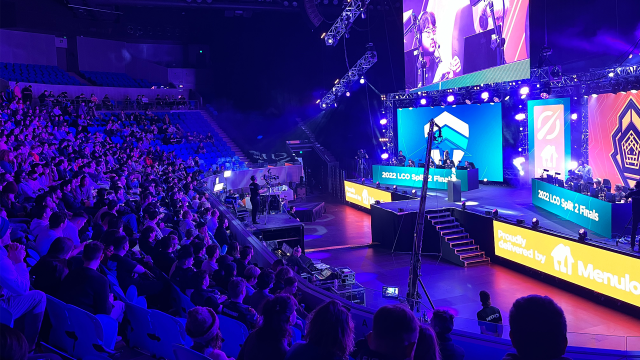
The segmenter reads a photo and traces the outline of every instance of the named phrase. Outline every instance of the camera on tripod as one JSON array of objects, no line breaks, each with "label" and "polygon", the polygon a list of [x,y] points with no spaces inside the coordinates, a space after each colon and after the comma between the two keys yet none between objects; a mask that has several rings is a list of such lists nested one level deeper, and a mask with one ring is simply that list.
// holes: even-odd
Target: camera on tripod
[{"label": "camera on tripod", "polygon": [[263,180],[268,184],[274,182],[279,179],[279,176],[277,175],[273,175],[271,174],[271,170],[268,170],[268,173],[263,175]]}]

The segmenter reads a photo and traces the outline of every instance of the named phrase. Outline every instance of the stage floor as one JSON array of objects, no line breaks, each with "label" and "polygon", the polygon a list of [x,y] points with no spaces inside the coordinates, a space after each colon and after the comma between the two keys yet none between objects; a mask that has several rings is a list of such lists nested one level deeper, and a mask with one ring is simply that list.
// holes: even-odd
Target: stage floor
[{"label": "stage floor", "polygon": [[[516,188],[496,185],[485,185],[481,184],[479,189],[462,193],[462,201],[465,201],[467,210],[482,213],[487,210],[497,209],[500,216],[510,220],[523,219],[529,226],[534,217],[539,220],[540,227],[565,236],[577,238],[578,231],[583,227],[552,213],[533,205],[531,197],[531,187]],[[433,209],[447,207],[461,208],[461,202],[454,203],[447,201],[447,190],[432,190],[428,192],[426,209]],[[639,256],[639,252],[631,252],[628,243],[618,245],[614,239],[610,239],[600,234],[589,231],[588,235],[589,241],[595,242],[601,245]],[[382,203],[381,207],[395,211],[400,207],[408,211],[417,211],[419,199]],[[398,187],[399,192],[406,191],[410,193],[415,188],[405,187]],[[375,184],[369,181],[365,185],[375,187]],[[625,233],[629,236],[631,229],[629,225]],[[421,189],[416,189],[419,197]],[[384,190],[385,185],[381,184]]]},{"label": "stage floor", "polygon": [[[423,256],[422,277],[430,296],[436,307],[450,309],[457,316],[455,328],[478,332],[476,313],[481,307],[478,297],[479,290],[490,291],[494,305],[501,309],[505,322],[508,323],[508,312],[513,302],[519,297],[531,294],[549,295],[564,309],[568,321],[570,345],[622,349],[629,340],[624,336],[640,336],[640,323],[638,319],[595,303],[558,288],[496,264],[465,268],[459,267],[437,257]],[[313,223],[314,229],[305,223],[305,244],[309,258],[318,259],[332,266],[347,266],[356,272],[356,280],[366,288],[366,307],[376,309],[383,305],[397,303],[397,300],[382,299],[381,294],[382,285],[399,286],[401,295],[406,295],[410,255],[394,253],[371,244],[370,214],[340,203],[327,197],[325,201],[327,212],[320,221]],[[462,194],[468,197],[472,195],[479,205],[473,205],[479,212],[485,206],[492,208],[484,203],[497,199],[509,199],[513,203],[498,209],[508,217],[538,216],[543,226],[560,230],[564,229],[563,223],[553,219],[543,218],[527,209],[526,197],[520,190],[483,185],[480,190]],[[446,194],[440,191],[429,199],[434,203],[452,205],[443,198]],[[504,198],[508,190],[518,193]],[[508,330],[503,336],[508,339]]]}]

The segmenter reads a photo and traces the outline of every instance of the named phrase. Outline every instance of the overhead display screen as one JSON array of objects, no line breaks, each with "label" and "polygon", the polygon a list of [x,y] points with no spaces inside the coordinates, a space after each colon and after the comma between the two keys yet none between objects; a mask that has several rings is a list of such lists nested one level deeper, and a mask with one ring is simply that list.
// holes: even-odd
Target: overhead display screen
[{"label": "overhead display screen", "polygon": [[630,187],[634,185],[640,178],[640,93],[629,92],[625,94],[604,94],[597,97],[589,97],[588,111],[589,141],[589,164],[592,168],[595,178],[609,179],[613,185],[619,184]]},{"label": "overhead display screen", "polygon": [[528,113],[529,155],[530,172],[535,178],[546,174],[554,175],[558,172],[558,177],[564,179],[571,161],[570,102],[568,98],[537,100],[528,101]]},{"label": "overhead display screen", "polygon": [[529,65],[523,66],[507,66],[529,58],[529,31],[528,27],[529,7],[529,0],[404,0],[403,5],[405,71],[405,81],[407,89],[421,88],[432,84],[503,65],[508,65],[499,73],[493,73],[482,76],[469,77],[467,85],[459,82],[458,87],[493,82],[523,79],[529,77]]},{"label": "overhead display screen", "polygon": [[503,181],[503,154],[501,105],[488,103],[480,105],[464,105],[453,107],[427,107],[398,109],[397,116],[398,150],[402,150],[407,159],[411,159],[416,163],[425,162],[426,152],[426,126],[431,119],[435,119],[436,123],[442,128],[442,141],[435,145],[430,158],[437,164],[443,164],[447,156],[456,165],[465,165],[466,161],[472,162],[478,170],[478,177],[481,181],[485,179],[492,181]]}]

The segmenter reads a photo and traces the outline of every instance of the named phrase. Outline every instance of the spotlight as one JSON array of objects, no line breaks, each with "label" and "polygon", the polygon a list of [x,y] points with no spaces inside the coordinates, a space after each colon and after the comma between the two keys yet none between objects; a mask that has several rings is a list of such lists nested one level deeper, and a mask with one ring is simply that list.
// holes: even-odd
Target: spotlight
[{"label": "spotlight", "polygon": [[489,179],[485,178],[483,180],[486,185],[488,181],[488,180]]},{"label": "spotlight", "polygon": [[588,235],[587,231],[583,228],[579,230],[578,235],[578,240],[581,242],[585,242],[587,239],[587,235]]},{"label": "spotlight", "polygon": [[486,92],[482,92],[481,97],[485,102],[489,97],[489,93],[485,91]]},{"label": "spotlight", "polygon": [[348,91],[344,94],[348,97],[350,97],[351,93]]},{"label": "spotlight", "polygon": [[499,217],[499,213],[497,209],[494,209],[492,212],[492,216],[495,220],[496,219]]},{"label": "spotlight", "polygon": [[612,72],[607,75],[610,77],[614,77],[615,74]]},{"label": "spotlight", "polygon": [[383,153],[381,156],[382,159],[385,160],[389,157],[388,153]]},{"label": "spotlight", "polygon": [[466,211],[466,202],[462,202],[461,207],[462,210],[465,211]]},{"label": "spotlight", "polygon": [[411,194],[414,198],[415,196],[416,198],[417,192],[414,188],[411,193]]},{"label": "spotlight", "polygon": [[517,219],[516,222],[518,225],[523,225],[525,224],[525,220],[523,219]]},{"label": "spotlight", "polygon": [[394,185],[393,188],[393,192],[397,192],[397,185]]},{"label": "spotlight", "polygon": [[[524,175],[523,166],[524,161],[525,163],[525,158],[523,157],[518,157],[513,160],[513,165],[518,169],[519,173],[521,176]],[[519,151],[522,151],[520,147]]]},{"label": "spotlight", "polygon": [[387,120],[386,118],[382,118],[380,121],[381,126],[382,125],[386,125],[387,124]]},{"label": "spotlight", "polygon": [[526,117],[527,116],[523,113],[520,113],[515,116],[516,121],[517,120],[520,121],[525,119]]},{"label": "spotlight", "polygon": [[447,101],[450,103],[455,101],[455,97],[454,95],[450,95],[447,97]]},{"label": "spotlight", "polygon": [[496,103],[501,101],[501,100],[498,96],[494,96],[493,100],[495,104]]},{"label": "spotlight", "polygon": [[542,89],[541,88],[541,93],[540,95],[542,99],[548,99],[551,93],[551,89],[548,85],[544,85]]},{"label": "spotlight", "polygon": [[380,182],[376,182],[376,188],[379,189],[381,187]]},{"label": "spotlight", "polygon": [[595,94],[590,95],[595,98],[596,97],[599,95],[597,94],[593,93]]},{"label": "spotlight", "polygon": [[365,183],[365,178],[362,178],[361,180],[361,184],[364,185]]},{"label": "spotlight", "polygon": [[520,94],[522,99],[524,99],[529,93],[529,87],[527,86],[523,86],[525,87],[520,88],[519,92]]},{"label": "spotlight", "polygon": [[422,98],[421,100],[420,98],[420,104],[422,105],[426,105],[427,101],[426,98]]},{"label": "spotlight", "polygon": [[364,84],[365,82],[365,81],[364,77],[361,77],[359,81],[361,83],[359,84]]},{"label": "spotlight", "polygon": [[538,219],[534,217],[532,220],[532,226],[531,224],[532,229],[537,229],[539,226],[539,221]]},{"label": "spotlight", "polygon": [[224,177],[226,178],[231,177],[232,172],[231,170],[227,170],[225,171],[224,172]]}]

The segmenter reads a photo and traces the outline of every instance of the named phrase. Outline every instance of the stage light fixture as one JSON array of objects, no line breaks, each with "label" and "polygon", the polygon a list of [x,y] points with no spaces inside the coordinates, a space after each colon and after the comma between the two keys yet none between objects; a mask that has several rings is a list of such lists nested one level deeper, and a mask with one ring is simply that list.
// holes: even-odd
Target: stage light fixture
[{"label": "stage light fixture", "polygon": [[577,113],[573,113],[572,115],[571,113],[571,119],[573,120],[577,120],[578,116]]},{"label": "stage light fixture", "polygon": [[411,193],[411,194],[414,198],[415,196],[416,198],[417,192],[414,188]]},{"label": "stage light fixture", "polygon": [[452,95],[448,95],[447,97],[447,101],[450,103],[454,102],[455,100],[455,96],[451,94]]},{"label": "stage light fixture", "polygon": [[383,153],[381,156],[382,159],[384,160],[388,159],[389,155],[388,153]]},{"label": "stage light fixture", "polygon": [[595,98],[596,97],[599,95],[594,93],[591,95],[591,96]]},{"label": "stage light fixture", "polygon": [[385,190],[390,190],[390,187],[387,186],[386,188],[385,186]]},{"label": "stage light fixture", "polygon": [[232,171],[231,170],[227,170],[225,171],[224,172],[224,177],[227,178],[231,176]]},{"label": "stage light fixture", "polygon": [[394,185],[393,188],[393,192],[397,192],[397,185]]},{"label": "stage light fixture", "polygon": [[540,95],[542,99],[548,99],[551,93],[551,89],[550,86],[545,84],[542,88],[541,91]]},{"label": "stage light fixture", "polygon": [[518,225],[523,225],[525,224],[525,220],[523,219],[517,219],[516,222]]},{"label": "stage light fixture", "polygon": [[587,239],[587,235],[588,235],[587,231],[583,228],[579,230],[578,235],[578,240],[581,242],[585,242]]},{"label": "stage light fixture", "polygon": [[486,178],[483,179],[483,180],[486,185],[488,183],[488,179]]},{"label": "stage light fixture", "polygon": [[402,194],[407,195],[408,193],[405,189],[404,191],[403,189]]},{"label": "stage light fixture", "polygon": [[[525,158],[523,157],[518,157],[513,160],[513,165],[518,169],[519,173],[521,176],[524,175],[523,166],[522,166],[525,161]],[[522,151],[520,147],[519,151]]]},{"label": "stage light fixture", "polygon": [[421,100],[420,98],[420,104],[422,105],[426,105],[427,101],[426,98],[422,98]]},{"label": "stage light fixture", "polygon": [[528,95],[530,90],[528,86],[524,86],[522,87],[521,87],[519,91],[520,95],[524,95],[524,96]]},{"label": "stage light fixture", "polygon": [[537,229],[539,226],[539,221],[538,219],[534,217],[532,220],[532,226],[531,224],[532,229]]},{"label": "stage light fixture", "polygon": [[485,216],[492,216],[492,211],[490,210],[485,210]]},{"label": "stage light fixture", "polygon": [[[377,60],[377,54],[372,44],[368,44],[367,47],[367,51],[349,71],[340,80],[339,78],[333,87],[321,100],[321,108],[324,109],[331,105],[337,106],[336,101],[341,95],[345,93],[351,84],[360,78],[360,82],[364,84],[364,77],[362,76]],[[351,0],[355,2],[359,0]]]},{"label": "stage light fixture", "polygon": [[376,188],[379,189],[381,187],[380,182],[376,182]]},{"label": "stage light fixture", "polygon": [[388,121],[386,118],[382,118],[380,121],[381,126],[382,125],[386,125]]},{"label": "stage light fixture", "polygon": [[348,91],[344,94],[348,97],[352,96],[350,95],[352,94]]},{"label": "stage light fixture", "polygon": [[494,209],[492,212],[492,216],[495,220],[496,219],[499,217],[499,213],[497,209]]},{"label": "stage light fixture", "polygon": [[522,113],[520,113],[515,116],[515,118],[516,120],[521,121],[525,119],[526,118],[526,114]]},{"label": "stage light fixture", "polygon": [[466,202],[463,201],[461,204],[461,209],[464,211],[466,211]]},{"label": "stage light fixture", "polygon": [[365,178],[362,178],[361,180],[361,184],[364,185],[365,183]]},{"label": "stage light fixture", "polygon": [[489,93],[485,91],[486,92],[482,92],[481,94],[481,98],[485,101],[489,98]]}]

